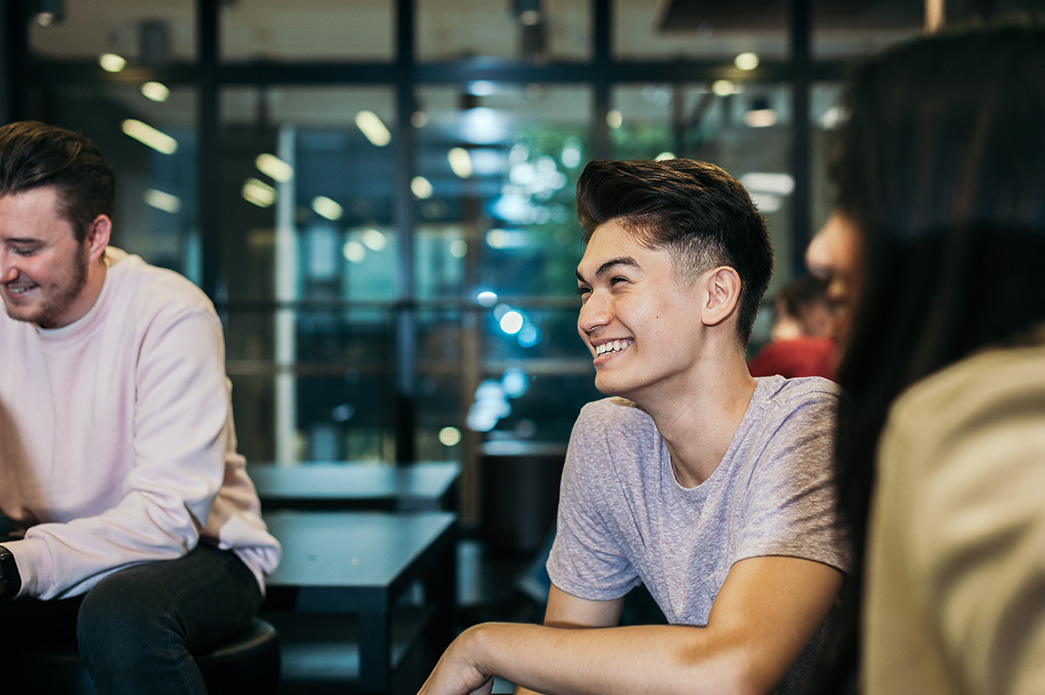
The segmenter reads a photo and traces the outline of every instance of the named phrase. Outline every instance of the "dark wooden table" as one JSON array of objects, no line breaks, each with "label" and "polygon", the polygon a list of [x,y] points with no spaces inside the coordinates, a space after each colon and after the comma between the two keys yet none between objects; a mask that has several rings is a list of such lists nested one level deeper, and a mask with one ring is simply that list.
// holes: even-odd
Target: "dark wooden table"
[{"label": "dark wooden table", "polygon": [[425,599],[432,613],[424,633],[430,647],[438,654],[452,640],[456,562],[455,542],[456,514],[445,512],[357,512],[277,511],[264,514],[270,530],[283,544],[283,561],[267,582],[270,587],[293,587],[297,589],[294,610],[303,613],[355,613],[360,619],[360,689],[366,692],[387,691],[393,668],[391,653],[391,616],[398,599],[417,581],[423,582]]},{"label": "dark wooden table", "polygon": [[460,465],[455,462],[434,461],[399,465],[384,463],[352,462],[316,462],[289,464],[271,463],[251,464],[248,471],[257,488],[264,510],[288,509],[333,510],[450,510],[455,508],[455,484],[460,474]]}]

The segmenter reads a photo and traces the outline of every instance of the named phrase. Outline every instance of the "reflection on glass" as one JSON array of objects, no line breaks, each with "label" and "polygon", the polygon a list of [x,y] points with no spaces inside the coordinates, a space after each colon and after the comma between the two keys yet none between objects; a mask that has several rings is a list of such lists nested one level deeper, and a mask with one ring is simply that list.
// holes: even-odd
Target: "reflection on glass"
[{"label": "reflection on glass", "polygon": [[419,152],[419,175],[429,182],[435,193],[421,204],[417,246],[417,293],[424,297],[466,297],[483,290],[505,295],[565,296],[574,292],[573,270],[581,252],[574,213],[573,187],[585,158],[589,156],[586,91],[573,87],[528,89],[495,85],[493,91],[482,97],[445,88],[425,88],[418,96],[428,120],[416,133]]},{"label": "reflection on glass", "polygon": [[[574,207],[574,185],[585,162],[591,158],[589,91],[580,87],[525,87],[494,84],[469,85],[465,92],[436,86],[419,91],[418,99],[426,118],[416,131],[418,173],[431,183],[434,193],[419,205],[415,253],[417,294],[434,308],[422,314],[419,343],[422,444],[434,456],[441,448],[438,431],[454,423],[463,423],[461,457],[477,457],[482,441],[509,438],[564,441],[580,407],[593,397],[590,358],[576,334],[577,299],[574,272],[582,250]],[[531,388],[568,377],[576,387],[556,393]],[[453,300],[454,311],[435,312],[435,302]],[[545,409],[549,418],[535,417]]]},{"label": "reflection on glass", "polygon": [[274,395],[249,406],[256,416],[239,424],[241,440],[251,438],[264,460],[366,459],[386,457],[392,435],[386,400],[393,391],[390,379],[391,332],[395,317],[391,305],[397,293],[399,242],[393,223],[394,195],[392,163],[348,114],[370,114],[369,118],[389,123],[393,110],[391,89],[236,89],[223,91],[223,176],[231,195],[226,195],[224,234],[226,266],[222,300],[227,304],[229,373],[235,382],[246,377],[254,390]]},{"label": "reflection on glass", "polygon": [[100,88],[96,86],[56,88],[50,120],[58,125],[82,132],[93,140],[113,166],[117,179],[117,194],[114,221],[113,244],[142,257],[149,263],[174,269],[198,284],[201,280],[201,266],[197,200],[196,96],[194,90],[172,89],[165,104],[158,104],[143,96],[138,86]]}]

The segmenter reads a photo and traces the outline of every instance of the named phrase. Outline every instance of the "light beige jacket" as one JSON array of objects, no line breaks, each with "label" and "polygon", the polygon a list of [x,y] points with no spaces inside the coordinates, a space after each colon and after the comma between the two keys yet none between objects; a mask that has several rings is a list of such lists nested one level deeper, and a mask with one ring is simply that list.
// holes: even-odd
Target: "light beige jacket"
[{"label": "light beige jacket", "polygon": [[917,695],[994,693],[1045,694],[1045,347],[986,351],[956,364],[911,387],[895,402],[879,449],[879,481],[872,505],[864,621],[863,690],[867,695],[912,693]]}]

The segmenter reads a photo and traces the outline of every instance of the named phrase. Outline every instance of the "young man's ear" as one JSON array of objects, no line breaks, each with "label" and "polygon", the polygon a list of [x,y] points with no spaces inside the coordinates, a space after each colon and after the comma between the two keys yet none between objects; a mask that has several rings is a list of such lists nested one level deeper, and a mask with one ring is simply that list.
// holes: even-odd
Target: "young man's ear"
[{"label": "young man's ear", "polygon": [[92,222],[86,236],[85,241],[88,249],[90,262],[96,262],[101,258],[109,244],[112,228],[111,219],[107,215],[99,214]]},{"label": "young man's ear", "polygon": [[703,286],[705,299],[701,308],[701,319],[704,325],[711,326],[720,324],[736,313],[739,304],[741,289],[741,281],[737,272],[734,268],[727,266],[721,266],[711,271],[704,276]]}]

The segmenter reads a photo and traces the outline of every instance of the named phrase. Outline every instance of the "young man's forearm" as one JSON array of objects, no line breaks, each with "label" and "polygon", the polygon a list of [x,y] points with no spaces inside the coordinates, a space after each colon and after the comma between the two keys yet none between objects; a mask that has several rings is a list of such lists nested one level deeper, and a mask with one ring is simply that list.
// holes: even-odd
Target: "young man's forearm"
[{"label": "young man's forearm", "polygon": [[494,674],[523,688],[547,695],[638,693],[737,694],[769,692],[782,680],[824,620],[841,584],[842,572],[825,564],[793,558],[771,556],[746,559],[735,564],[720,590],[706,627],[670,625],[611,627],[584,627],[585,622],[600,622],[610,617],[609,607],[551,592],[546,623],[576,625],[564,627],[501,623],[481,624],[466,630],[448,649],[422,691],[426,695],[462,695],[489,692]]},{"label": "young man's forearm", "polygon": [[597,692],[607,695],[635,693],[765,693],[774,686],[779,674],[769,674],[757,665],[754,651],[746,648],[742,639],[713,638],[705,628],[661,625],[582,629],[566,629],[524,624],[490,623],[472,627],[457,639],[426,685],[425,695],[446,695],[472,692],[486,677],[495,674],[520,686],[519,692],[529,691],[551,695],[567,695]]}]

